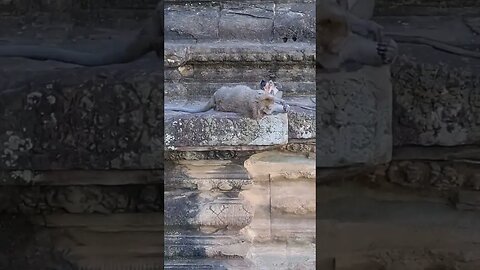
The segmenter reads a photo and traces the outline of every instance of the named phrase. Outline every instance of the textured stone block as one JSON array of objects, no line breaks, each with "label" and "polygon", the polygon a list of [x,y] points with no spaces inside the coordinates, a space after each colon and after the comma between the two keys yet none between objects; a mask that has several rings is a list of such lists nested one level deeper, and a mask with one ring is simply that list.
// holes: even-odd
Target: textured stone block
[{"label": "textured stone block", "polygon": [[403,145],[414,145],[431,146],[435,145],[448,146],[477,144],[480,138],[480,78],[477,74],[478,70],[471,64],[460,67],[453,64],[448,65],[431,61],[430,63],[419,60],[415,60],[411,57],[402,57],[392,68],[393,80],[393,87],[395,95],[393,124],[395,131],[394,144],[398,146]]},{"label": "textured stone block", "polygon": [[0,90],[0,169],[23,170],[75,169],[144,168],[163,168],[163,117],[162,112],[163,96],[161,86],[163,82],[163,75],[158,68],[158,58],[129,64],[95,68],[67,68],[38,72],[20,71],[1,73]]},{"label": "textured stone block", "polygon": [[315,10],[315,3],[295,3],[293,4],[279,4],[274,8],[276,8],[274,24],[274,39],[278,42],[303,42],[310,41],[314,42],[316,37],[315,30],[315,23],[316,19]]},{"label": "textured stone block", "polygon": [[220,7],[215,4],[208,3],[206,4],[170,5],[165,6],[164,20],[165,26],[165,36],[166,40],[184,39],[202,40],[203,39],[218,39],[219,30],[218,26],[220,17]]},{"label": "textured stone block", "polygon": [[190,258],[194,259],[215,258],[245,258],[250,245],[240,233],[231,233],[223,234],[222,232],[205,234],[201,233],[184,232],[171,234],[167,232],[165,235],[165,257],[170,258]]},{"label": "textured stone block", "polygon": [[455,190],[462,188],[477,190],[480,190],[480,166],[466,162],[466,163],[450,161],[433,161],[412,160],[408,161],[393,161],[388,170],[388,178],[391,182],[405,186],[415,188],[426,189],[449,190]]},{"label": "textured stone block", "polygon": [[235,113],[228,113],[212,111],[199,114],[169,113],[165,119],[165,146],[167,150],[174,150],[198,148],[213,149],[217,147],[232,147],[261,146],[284,144],[288,143],[288,125],[287,114],[269,115],[257,121],[249,118],[242,117]]},{"label": "textured stone block", "polygon": [[187,192],[180,190],[165,192],[165,226],[170,230],[174,230],[180,228],[192,228],[209,230],[211,229],[215,230],[227,227],[234,230],[239,230],[246,226],[251,222],[254,212],[251,204],[242,197],[228,196],[219,192],[218,193],[200,192],[196,191],[192,192]]},{"label": "textured stone block", "polygon": [[223,161],[213,160],[211,161],[194,160],[190,161],[179,161],[175,163],[167,163],[165,173],[165,184],[164,186],[166,190],[182,189],[186,189],[204,191],[238,191],[249,188],[252,184],[252,181],[245,168],[241,165],[233,164],[229,161]]},{"label": "textured stone block", "polygon": [[230,2],[223,4],[219,25],[219,36],[221,39],[234,40],[246,40],[250,41],[254,40],[259,41],[270,41],[272,37],[274,10],[274,3],[263,3],[259,2],[255,3]]},{"label": "textured stone block", "polygon": [[[290,153],[274,151],[267,151],[253,155],[244,162],[244,166],[255,181],[263,181],[291,179],[315,179],[316,168],[315,167],[315,160],[307,158],[303,155],[294,153]],[[268,167],[268,171],[264,169]]]},{"label": "textured stone block", "polygon": [[391,127],[392,105],[392,88],[390,80],[390,70],[388,66],[378,68],[366,66],[354,72],[319,73],[317,79],[317,133],[316,137],[317,153],[317,166],[324,167],[344,166],[361,163],[366,164],[376,164],[390,162],[392,150],[392,131]]}]

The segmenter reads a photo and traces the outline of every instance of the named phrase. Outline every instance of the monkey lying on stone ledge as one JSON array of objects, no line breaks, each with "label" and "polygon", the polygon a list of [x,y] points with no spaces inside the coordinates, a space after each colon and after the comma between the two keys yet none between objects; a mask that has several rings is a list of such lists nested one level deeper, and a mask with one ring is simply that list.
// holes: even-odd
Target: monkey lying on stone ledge
[{"label": "monkey lying on stone ledge", "polygon": [[195,113],[205,112],[212,109],[223,112],[234,112],[246,117],[258,120],[268,115],[270,115],[276,112],[286,112],[287,108],[279,109],[279,105],[275,103],[275,97],[263,90],[255,90],[243,85],[237,85],[239,86],[230,87],[224,86],[217,90],[206,104],[200,108],[192,109],[181,107],[174,107],[166,106],[164,110],[178,111],[182,112]]},{"label": "monkey lying on stone ledge", "polygon": [[254,90],[247,86],[241,85],[230,87],[224,86],[217,90],[206,104],[202,107],[193,109],[174,106],[166,106],[165,110],[193,113],[205,112],[212,109],[223,112],[234,112],[246,117],[254,119],[260,119],[267,115],[270,115],[276,113],[284,113],[289,111],[290,106],[296,106],[310,110],[315,110],[315,107],[310,107],[300,103],[294,102],[288,102],[280,98],[275,96],[279,92],[273,81],[267,82],[263,79],[260,84],[261,90]]},{"label": "monkey lying on stone ledge", "polygon": [[161,49],[163,45],[163,34],[164,30],[163,23],[163,1],[159,1],[152,17],[148,20],[146,24],[134,38],[128,43],[122,46],[112,48],[108,48],[105,52],[95,53],[82,52],[58,48],[30,45],[6,45],[0,46],[0,57],[19,57],[28,58],[36,60],[51,60],[85,66],[99,66],[131,62],[139,58],[152,51],[156,51],[157,56],[161,57],[164,53]]}]

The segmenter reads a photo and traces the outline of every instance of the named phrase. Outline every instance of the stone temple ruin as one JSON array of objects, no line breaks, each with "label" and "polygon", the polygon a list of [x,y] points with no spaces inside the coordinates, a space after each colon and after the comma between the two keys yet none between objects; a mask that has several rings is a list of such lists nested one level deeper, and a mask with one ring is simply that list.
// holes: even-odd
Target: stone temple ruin
[{"label": "stone temple ruin", "polygon": [[[83,67],[51,61],[38,61],[16,58],[0,58],[0,269],[269,269],[388,270],[480,269],[479,234],[480,180],[478,118],[479,106],[478,59],[462,57],[417,44],[400,44],[399,58],[390,66],[362,66],[355,70],[330,72],[315,69],[315,0],[240,1],[165,1],[165,73],[155,53],[131,63],[98,67]],[[43,44],[89,51],[115,46],[135,33],[158,1],[119,0],[50,1],[0,0],[0,44]],[[377,1],[374,20],[390,31],[423,36],[472,50],[478,49],[480,5],[475,1],[401,1],[381,0]],[[293,107],[289,114],[276,114],[255,122],[232,113],[209,112],[197,114],[170,112],[163,115],[163,103],[195,106],[203,102],[222,85],[245,84],[257,90],[260,79],[278,80],[285,99],[307,103],[316,94],[317,113]]]},{"label": "stone temple ruin", "polygon": [[[210,111],[205,113],[194,114],[165,111],[165,246],[166,268],[207,269],[290,269],[295,266],[304,269],[315,269],[315,111],[292,107],[289,113],[271,115],[257,121],[231,113]],[[165,4],[165,104],[195,107],[206,102],[215,90],[225,85],[246,85],[254,89],[260,89],[260,81],[272,79],[279,82],[285,99],[314,105],[309,98],[315,96],[315,7],[313,1],[249,1],[192,2],[177,1]]]}]

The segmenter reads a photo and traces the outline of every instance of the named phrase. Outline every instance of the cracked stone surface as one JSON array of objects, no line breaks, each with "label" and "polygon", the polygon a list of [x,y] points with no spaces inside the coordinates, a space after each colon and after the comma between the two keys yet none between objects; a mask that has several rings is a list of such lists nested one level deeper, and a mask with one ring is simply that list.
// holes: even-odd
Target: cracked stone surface
[{"label": "cracked stone surface", "polygon": [[199,1],[188,4],[174,1],[166,4],[165,21],[165,37],[170,40],[191,40],[196,42],[204,40],[237,40],[260,41],[266,42],[270,41],[294,43],[298,41],[315,41],[315,9],[314,2],[310,1],[256,1],[247,3],[231,1],[223,2],[207,2]]}]

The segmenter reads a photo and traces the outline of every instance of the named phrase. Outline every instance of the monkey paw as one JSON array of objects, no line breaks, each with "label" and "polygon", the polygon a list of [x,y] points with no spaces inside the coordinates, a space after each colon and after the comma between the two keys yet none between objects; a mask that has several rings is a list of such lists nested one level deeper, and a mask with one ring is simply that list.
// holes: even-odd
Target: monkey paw
[{"label": "monkey paw", "polygon": [[379,42],[377,45],[377,52],[378,54],[382,59],[385,64],[391,64],[394,60],[397,55],[398,51],[398,47],[396,42],[392,39],[389,40],[384,42]]},{"label": "monkey paw", "polygon": [[283,106],[284,112],[289,112],[290,110],[290,106],[288,104],[284,103],[282,104]]}]

